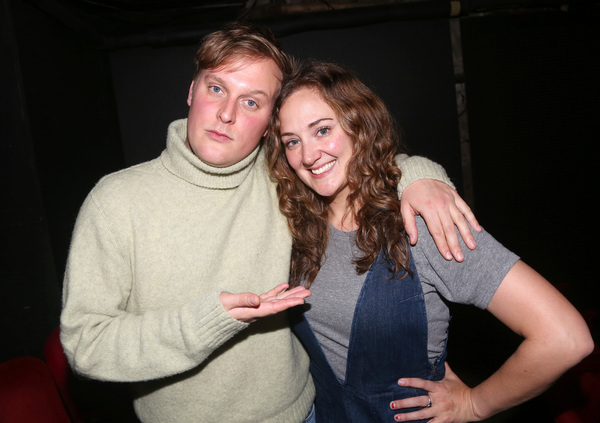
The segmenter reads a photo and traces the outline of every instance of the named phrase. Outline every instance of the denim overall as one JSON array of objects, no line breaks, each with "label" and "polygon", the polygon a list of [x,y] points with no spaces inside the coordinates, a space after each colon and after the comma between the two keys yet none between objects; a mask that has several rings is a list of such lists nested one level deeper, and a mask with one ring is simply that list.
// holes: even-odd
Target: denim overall
[{"label": "denim overall", "polygon": [[425,304],[421,284],[411,255],[410,264],[412,275],[408,274],[402,279],[393,275],[387,268],[383,254],[379,254],[375,264],[371,266],[357,301],[352,324],[347,361],[346,380],[342,382],[335,376],[309,324],[303,315],[297,314],[293,329],[306,348],[311,358],[310,370],[317,389],[316,405],[317,423],[344,423],[393,422],[396,413],[413,411],[417,409],[394,410],[390,408],[390,401],[416,396],[427,395],[426,391],[398,386],[397,380],[402,377],[414,377],[432,380],[440,380],[444,378],[446,351],[432,364],[428,359],[427,338],[428,329]]}]

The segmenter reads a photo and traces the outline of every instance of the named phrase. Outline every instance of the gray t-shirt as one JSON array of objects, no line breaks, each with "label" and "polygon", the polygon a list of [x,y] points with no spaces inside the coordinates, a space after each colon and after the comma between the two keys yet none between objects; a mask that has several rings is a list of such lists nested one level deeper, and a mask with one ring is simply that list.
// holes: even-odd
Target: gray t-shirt
[{"label": "gray t-shirt", "polygon": [[[432,361],[443,352],[446,340],[449,321],[449,310],[442,298],[456,303],[473,305],[485,309],[506,274],[519,258],[505,248],[489,234],[484,231],[480,233],[473,232],[478,247],[474,250],[469,250],[461,240],[461,247],[466,258],[462,263],[445,260],[440,253],[422,218],[417,217],[419,240],[411,249],[424,294],[428,321],[428,343],[429,357]],[[330,225],[330,236],[324,264],[311,287],[312,295],[306,301],[309,305],[306,315],[326,356],[338,378],[345,380],[346,361],[353,315],[356,303],[365,278],[367,274],[358,275],[352,262],[353,256],[360,253],[355,244],[355,232],[341,232]]]}]

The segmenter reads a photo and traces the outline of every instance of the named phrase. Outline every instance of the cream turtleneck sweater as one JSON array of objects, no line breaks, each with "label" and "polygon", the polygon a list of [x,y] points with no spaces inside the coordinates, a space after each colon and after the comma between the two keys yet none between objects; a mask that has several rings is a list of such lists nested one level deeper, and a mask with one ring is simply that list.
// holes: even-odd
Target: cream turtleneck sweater
[{"label": "cream turtleneck sweater", "polygon": [[[186,119],[172,122],[168,130],[167,147],[159,158],[109,175],[100,180],[82,205],[74,230],[64,282],[61,340],[74,372],[99,380],[133,382],[135,410],[143,423],[225,422],[298,423],[306,417],[314,398],[314,387],[308,371],[309,358],[289,328],[285,312],[248,325],[231,318],[218,300],[221,291],[263,293],[288,279],[291,240],[285,220],[279,211],[274,184],[270,181],[262,152],[258,149],[240,163],[227,168],[214,168],[203,163],[185,147]],[[409,158],[412,168],[423,167],[423,173],[413,178],[432,177],[444,180],[445,175],[425,159]]]}]

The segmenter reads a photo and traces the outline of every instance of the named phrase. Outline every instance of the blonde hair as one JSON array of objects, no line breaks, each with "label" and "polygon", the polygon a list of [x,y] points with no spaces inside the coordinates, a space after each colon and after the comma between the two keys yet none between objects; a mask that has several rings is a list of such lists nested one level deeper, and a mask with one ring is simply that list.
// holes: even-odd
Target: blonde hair
[{"label": "blonde hair", "polygon": [[193,77],[195,81],[203,70],[219,68],[241,59],[247,59],[256,60],[269,59],[273,60],[279,68],[284,76],[289,74],[292,68],[291,58],[281,50],[278,40],[270,29],[255,24],[244,22],[233,22],[226,25],[220,30],[211,33],[203,37],[195,56],[196,69]]}]

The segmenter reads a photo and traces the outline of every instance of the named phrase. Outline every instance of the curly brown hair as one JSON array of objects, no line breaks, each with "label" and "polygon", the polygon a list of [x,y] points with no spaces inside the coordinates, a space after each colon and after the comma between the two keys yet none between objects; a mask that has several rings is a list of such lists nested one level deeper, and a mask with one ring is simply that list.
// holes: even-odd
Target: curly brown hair
[{"label": "curly brown hair", "polygon": [[383,251],[389,268],[395,274],[408,269],[408,241],[401,216],[397,188],[401,173],[394,160],[400,144],[394,121],[383,101],[351,72],[335,64],[319,61],[309,60],[300,65],[294,73],[284,81],[280,94],[274,108],[265,145],[270,174],[276,180],[280,209],[287,218],[293,239],[293,245],[290,275],[290,285],[295,286],[301,282],[309,288],[321,267],[328,242],[329,231],[327,202],[303,183],[288,163],[280,135],[279,111],[287,99],[295,92],[302,89],[314,89],[336,114],[341,126],[354,142],[352,157],[347,165],[348,185],[350,193],[347,198],[349,211],[358,225],[356,244],[363,254],[354,260],[357,272],[361,274],[367,271],[377,258],[379,252]]}]

